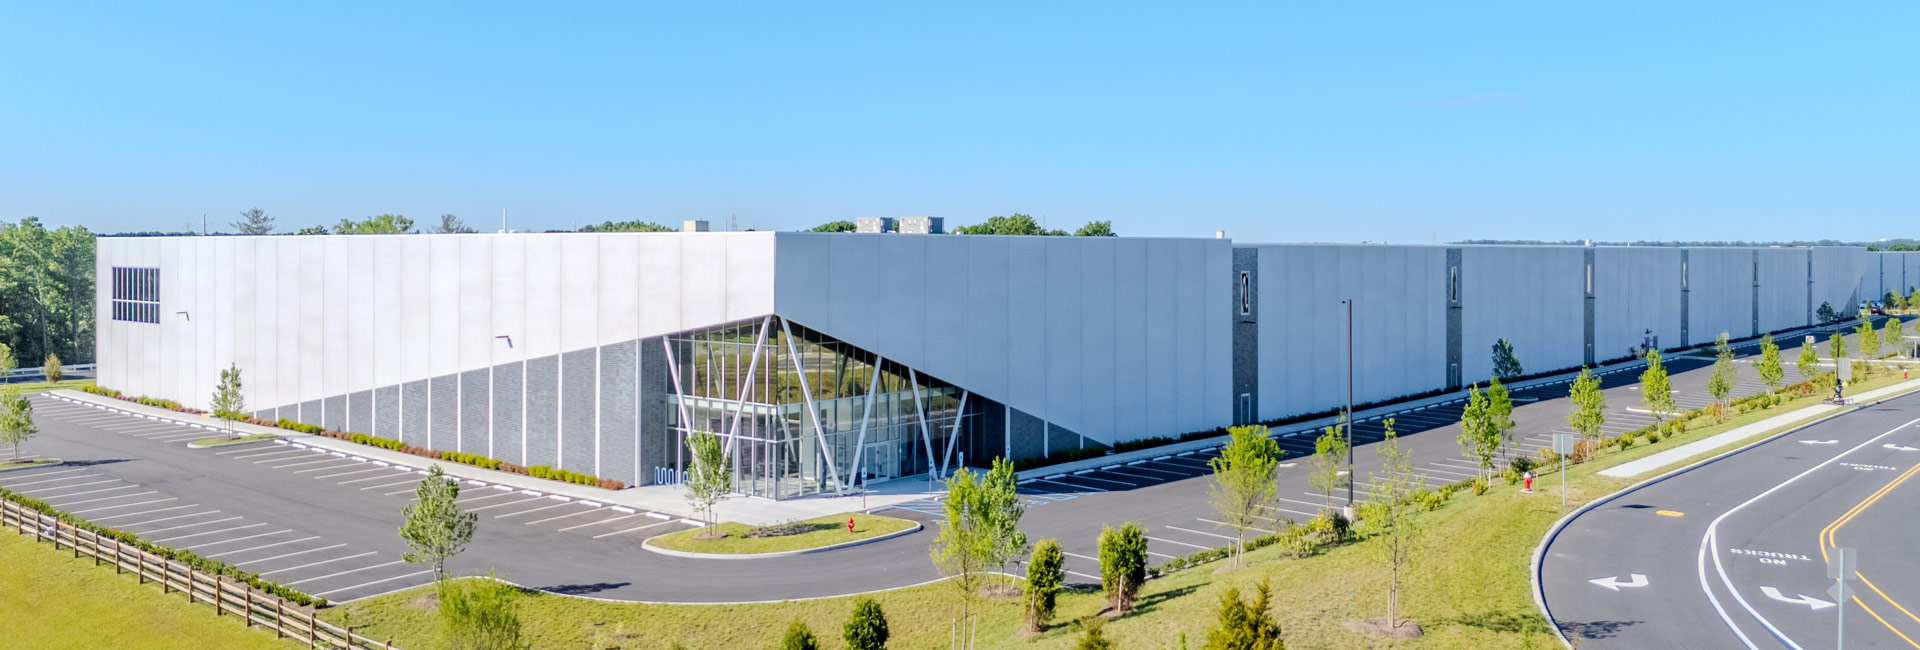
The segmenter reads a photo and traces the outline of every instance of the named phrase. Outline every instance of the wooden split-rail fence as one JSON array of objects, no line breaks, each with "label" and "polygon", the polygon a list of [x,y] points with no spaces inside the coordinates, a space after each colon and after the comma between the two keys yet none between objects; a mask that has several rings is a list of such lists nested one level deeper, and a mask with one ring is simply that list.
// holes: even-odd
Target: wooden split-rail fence
[{"label": "wooden split-rail fence", "polygon": [[134,572],[141,583],[153,582],[159,584],[165,593],[182,592],[189,601],[212,605],[216,616],[237,616],[249,627],[258,626],[273,630],[278,637],[289,638],[312,647],[330,650],[394,650],[392,642],[371,639],[322,620],[311,609],[254,589],[245,583],[224,576],[202,572],[187,565],[66,523],[53,516],[24,507],[12,500],[0,499],[0,525],[33,537],[35,541],[50,542],[58,549],[69,549],[76,558],[83,556],[93,559],[96,566],[109,563],[120,573]]}]

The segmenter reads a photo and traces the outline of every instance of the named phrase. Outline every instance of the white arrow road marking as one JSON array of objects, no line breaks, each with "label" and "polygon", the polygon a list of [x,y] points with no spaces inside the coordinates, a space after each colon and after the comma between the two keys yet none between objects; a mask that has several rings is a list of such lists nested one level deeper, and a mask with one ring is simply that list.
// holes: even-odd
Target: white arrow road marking
[{"label": "white arrow road marking", "polygon": [[1775,588],[1770,586],[1760,586],[1761,590],[1765,595],[1774,600],[1795,605],[1808,605],[1812,611],[1818,611],[1825,608],[1834,607],[1835,603],[1802,594],[1797,598],[1788,598]]},{"label": "white arrow road marking", "polygon": [[1899,445],[1892,443],[1887,443],[1882,445],[1883,447],[1889,449],[1900,451],[1913,451],[1920,450],[1920,448]]},{"label": "white arrow road marking", "polygon": [[1617,576],[1612,576],[1590,580],[1589,582],[1614,591],[1619,591],[1621,587],[1643,587],[1649,584],[1647,577],[1644,574],[1630,574],[1631,581],[1621,582]]},{"label": "white arrow road marking", "polygon": [[1820,445],[1837,444],[1838,440],[1831,439],[1829,440],[1821,440],[1817,441],[1813,440],[1804,440],[1798,441],[1803,444],[1812,445]]}]

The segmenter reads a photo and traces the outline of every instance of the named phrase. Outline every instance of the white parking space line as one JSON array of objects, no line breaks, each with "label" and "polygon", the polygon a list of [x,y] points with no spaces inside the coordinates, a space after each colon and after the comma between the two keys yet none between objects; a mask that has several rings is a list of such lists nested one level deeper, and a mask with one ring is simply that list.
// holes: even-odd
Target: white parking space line
[{"label": "white parking space line", "polygon": [[[307,564],[264,572],[256,575],[264,576],[311,567],[334,562],[368,556],[378,554],[371,551],[365,553],[328,559]],[[295,583],[283,583],[290,585]],[[339,546],[345,546],[344,543]]]},{"label": "white parking space line", "polygon": [[286,558],[304,554],[341,548],[348,545],[343,543],[335,545],[304,550],[271,557],[252,560],[235,563],[234,566],[242,566]]},{"label": "white parking space line", "polygon": [[161,543],[202,536],[255,528],[268,525],[264,523],[251,524],[212,531],[203,532],[180,536],[176,536],[162,539],[153,540],[154,543]]},{"label": "white parking space line", "polygon": [[[586,510],[547,518],[528,522],[525,525],[532,525],[549,522],[581,515],[600,511],[599,507]],[[570,504],[560,504],[563,505],[572,505]]]},{"label": "white parking space line", "polygon": [[1082,491],[1105,492],[1109,490],[1099,488],[1075,485],[1046,479],[1036,479],[1036,482],[1043,482],[1068,488],[1075,491]]},{"label": "white parking space line", "polygon": [[8,478],[28,478],[38,476],[46,476],[88,471],[88,468],[73,468],[71,469],[66,469],[43,472],[38,472],[13,476]]},{"label": "white parking space line", "polygon": [[[58,507],[63,508],[90,503],[158,494],[158,491],[148,491],[139,493],[116,495],[96,498],[72,502],[66,502],[57,504]],[[76,496],[74,495],[61,495],[64,496]],[[129,486],[132,487],[140,487],[138,486]]]},{"label": "white parking space line", "polygon": [[253,446],[254,445],[267,443],[269,441],[263,441],[260,443],[252,443],[246,448],[215,452],[216,455],[228,455],[248,453],[267,453],[262,451],[267,447]]},{"label": "white parking space line", "polygon": [[77,515],[94,512],[158,503],[178,500],[177,496],[127,504],[122,504],[77,511],[71,511],[69,514]]},{"label": "white parking space line", "polygon": [[243,517],[235,516],[203,522],[173,526],[139,533],[141,536],[151,535],[156,533],[220,523],[242,519]]},{"label": "white parking space line", "polygon": [[470,504],[474,502],[519,494],[516,490],[506,489],[508,490],[493,490],[492,493],[477,496],[463,497],[455,500],[456,504],[463,505]]},{"label": "white parking space line", "polygon": [[272,469],[279,469],[317,464],[322,463],[335,462],[341,459],[329,455],[321,454],[326,457],[313,460],[299,459],[286,459],[289,460],[298,460],[302,461],[283,465],[273,465],[269,467]]},{"label": "white parking space line", "polygon": [[[315,476],[314,479],[325,479],[343,476],[347,476],[382,471],[389,471],[393,468],[387,467],[376,467],[368,469],[363,469],[347,472]],[[339,484],[345,484],[344,482]]]},{"label": "white parking space line", "polygon": [[118,433],[129,434],[142,433],[174,429],[177,425],[162,425],[146,423],[117,427],[100,427],[100,428]]},{"label": "white parking space line", "polygon": [[138,516],[194,507],[198,507],[199,504],[188,504],[188,505],[168,507],[150,510],[100,517],[91,519],[96,523],[107,520],[125,517]]},{"label": "white parking space line", "polygon": [[534,501],[546,500],[548,498],[544,496],[536,496],[520,500],[493,504],[476,508],[467,509],[468,512],[476,512],[488,509],[521,504]]},{"label": "white parking space line", "polygon": [[101,476],[97,474],[86,474],[88,475],[73,476],[40,480],[14,484],[6,487],[10,490],[18,491],[18,488],[28,485],[32,485],[55,482],[91,478]]},{"label": "white parking space line", "polygon": [[396,561],[329,574],[286,583],[284,583],[290,586],[347,575],[360,572],[404,563],[404,560],[396,560]]},{"label": "white parking space line", "polygon": [[1100,577],[1069,570],[1064,570],[1066,573],[1090,580],[1097,581],[1103,580]]},{"label": "white parking space line", "polygon": [[188,546],[187,548],[192,549],[203,548],[209,546],[224,544],[286,533],[293,531],[290,529],[273,532],[262,533],[230,539],[204,543]]},{"label": "white parking space line", "polygon": [[[503,514],[494,516],[497,518],[501,518],[542,511],[562,507],[574,504],[564,502],[540,507]],[[583,514],[586,510],[581,513],[573,513],[576,514]]]},{"label": "white parking space line", "polygon": [[[401,475],[409,475],[413,472],[404,468],[395,467],[383,468],[401,472],[401,474],[391,474],[338,482],[339,485],[346,485],[370,481],[387,480],[394,478]],[[403,482],[359,488],[363,490],[396,485],[407,482],[411,482],[419,480],[418,478]]]},{"label": "white parking space line", "polygon": [[577,525],[559,529],[557,532],[561,532],[598,525],[605,524],[641,516],[640,512],[633,514],[610,518],[589,523]]},{"label": "white parking space line", "polygon": [[319,593],[314,595],[323,597],[332,594],[366,587],[387,582],[409,578],[432,573],[432,569],[422,571],[378,580],[348,587],[341,588]]},{"label": "white parking space line", "polygon": [[24,494],[32,494],[54,490],[58,490],[117,482],[123,482],[119,479],[114,478],[105,480],[59,486],[51,486],[29,490],[12,490]]},{"label": "white parking space line", "polygon": [[340,464],[311,468],[303,470],[296,470],[293,474],[299,474],[318,471],[325,471],[339,469],[343,467],[363,465],[364,461],[356,461],[348,460]]},{"label": "white parking space line", "polygon": [[48,501],[50,505],[52,500],[112,491],[131,489],[136,489],[142,486],[130,484],[123,486],[90,490],[73,493],[64,494],[43,498],[42,501]]},{"label": "white parking space line", "polygon": [[[1210,536],[1232,541],[1237,541],[1236,537],[1195,530],[1169,525],[1165,525],[1164,528],[1195,534]],[[1197,520],[1214,524],[1231,527],[1223,523],[1197,518]],[[1250,527],[1248,528],[1252,530],[1258,530],[1262,532],[1273,533],[1274,531]]]},{"label": "white parking space line", "polygon": [[132,437],[148,439],[154,439],[181,434],[183,432],[177,427],[170,429],[138,434],[128,434]]},{"label": "white parking space line", "polygon": [[272,543],[264,545],[212,554],[205,555],[205,557],[216,558],[227,555],[231,555],[284,545],[304,542],[319,539],[319,536],[310,536],[304,538],[293,540]]},{"label": "white parking space line", "polygon": [[594,536],[593,539],[598,539],[659,526],[675,523],[674,521],[663,521],[636,527],[617,531]]},{"label": "white parking space line", "polygon": [[302,453],[310,453],[305,450],[297,449],[277,449],[270,451],[263,451],[259,449],[244,450],[255,453],[239,456],[234,456],[235,459],[243,459],[268,456],[273,455],[282,455]]},{"label": "white parking space line", "polygon": [[158,436],[148,439],[164,442],[176,442],[184,440],[189,440],[224,437],[224,433],[218,432],[199,431],[177,435]]}]

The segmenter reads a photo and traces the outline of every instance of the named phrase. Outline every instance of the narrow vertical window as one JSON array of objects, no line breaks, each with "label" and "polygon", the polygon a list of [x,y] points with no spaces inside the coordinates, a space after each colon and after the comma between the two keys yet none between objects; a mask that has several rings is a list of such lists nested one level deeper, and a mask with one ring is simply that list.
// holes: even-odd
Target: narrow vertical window
[{"label": "narrow vertical window", "polygon": [[1456,303],[1459,299],[1458,266],[1450,267],[1449,288],[1449,300]]},{"label": "narrow vertical window", "polygon": [[1240,315],[1250,315],[1251,311],[1250,298],[1250,274],[1247,272],[1241,272],[1239,277],[1240,281]]}]

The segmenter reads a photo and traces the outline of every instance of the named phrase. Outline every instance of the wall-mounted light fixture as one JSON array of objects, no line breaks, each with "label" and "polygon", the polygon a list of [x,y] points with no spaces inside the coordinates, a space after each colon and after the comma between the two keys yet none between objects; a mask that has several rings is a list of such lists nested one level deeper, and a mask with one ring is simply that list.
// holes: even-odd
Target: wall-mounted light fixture
[{"label": "wall-mounted light fixture", "polygon": [[187,311],[179,311],[175,313],[184,317],[187,321],[191,322],[191,317]]},{"label": "wall-mounted light fixture", "polygon": [[506,340],[507,344],[510,349],[513,348],[513,343],[511,337],[508,335],[499,335],[493,338]]}]

